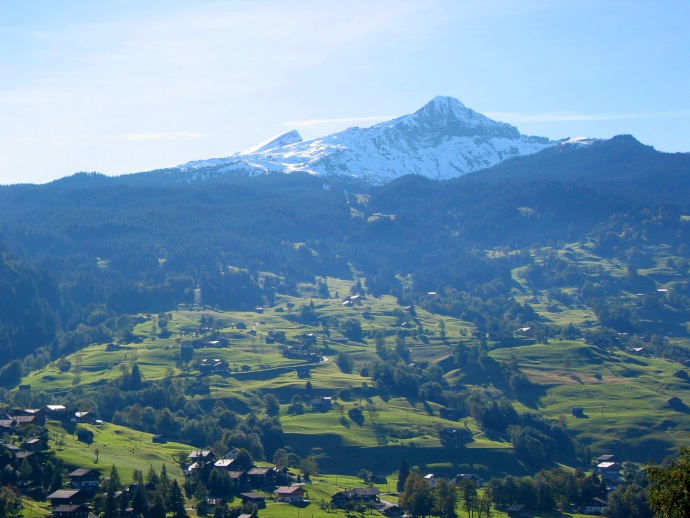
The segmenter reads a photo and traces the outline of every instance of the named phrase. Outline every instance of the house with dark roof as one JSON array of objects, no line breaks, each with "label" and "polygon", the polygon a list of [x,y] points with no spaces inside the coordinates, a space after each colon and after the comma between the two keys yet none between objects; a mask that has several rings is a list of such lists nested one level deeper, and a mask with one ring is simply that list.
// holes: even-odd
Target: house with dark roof
[{"label": "house with dark roof", "polygon": [[90,510],[88,506],[84,504],[61,504],[53,509],[53,518],[88,518],[89,516]]},{"label": "house with dark roof", "polygon": [[56,420],[63,420],[69,418],[69,413],[67,409],[64,405],[46,405],[44,408],[47,419]]},{"label": "house with dark roof", "polygon": [[466,428],[461,428],[443,427],[439,433],[439,437],[442,442],[447,443],[455,443],[463,441],[471,440],[473,436],[472,432]]},{"label": "house with dark roof", "polygon": [[201,361],[199,365],[199,369],[202,374],[208,375],[214,373],[224,373],[230,371],[228,363],[224,360],[220,359],[212,359],[206,358]]},{"label": "house with dark roof", "polygon": [[80,489],[87,493],[92,494],[97,492],[100,484],[101,474],[96,470],[85,468],[81,468],[75,470],[68,474],[70,481],[70,486],[74,489]]},{"label": "house with dark roof", "polygon": [[13,419],[0,419],[0,432],[11,432],[17,424],[15,420]]},{"label": "house with dark roof", "polygon": [[12,418],[16,423],[18,427],[22,427],[34,425],[36,426],[40,426],[40,422],[36,415],[24,415],[20,416],[16,416]]},{"label": "house with dark roof", "polygon": [[234,459],[225,458],[217,460],[214,464],[214,467],[228,471],[232,469],[232,466],[234,462]]},{"label": "house with dark roof", "polygon": [[70,490],[66,489],[60,489],[45,497],[50,501],[53,508],[63,505],[74,504],[81,504],[87,501],[87,495],[79,489],[74,489]]},{"label": "house with dark roof", "polygon": [[16,452],[21,451],[21,448],[10,443],[0,443],[0,446],[8,450],[14,455]]},{"label": "house with dark roof", "polygon": [[302,486],[279,486],[274,492],[278,501],[281,502],[286,502],[290,503],[301,502],[305,500],[307,492]]},{"label": "house with dark roof", "polygon": [[616,486],[622,482],[622,474],[621,476],[622,467],[620,463],[608,461],[609,462],[599,462],[596,467],[597,473],[601,476],[602,480],[606,483],[607,489],[615,489]]},{"label": "house with dark roof", "polygon": [[390,502],[383,502],[383,506],[378,509],[381,514],[390,518],[397,518],[403,514],[402,509],[398,504],[394,504]]},{"label": "house with dark roof", "polygon": [[248,504],[252,505],[256,505],[258,509],[262,509],[266,507],[266,497],[262,494],[254,492],[244,492],[239,495],[242,499],[242,504],[244,505]]},{"label": "house with dark roof", "polygon": [[576,507],[574,511],[581,514],[597,514],[601,515],[605,507],[607,507],[608,503],[607,501],[597,497],[595,497],[590,500]]},{"label": "house with dark roof", "polygon": [[272,483],[274,475],[273,467],[252,467],[247,473],[251,487],[261,487]]},{"label": "house with dark roof", "polygon": [[36,452],[23,451],[19,450],[21,451],[17,451],[14,453],[15,459],[19,462],[23,461],[24,459],[28,459],[36,454],[34,453]]},{"label": "house with dark roof", "polygon": [[380,491],[374,487],[368,487],[366,488],[355,488],[350,490],[340,491],[335,494],[331,497],[331,501],[336,507],[341,508],[345,506],[349,502],[373,502],[378,503]]},{"label": "house with dark roof", "polygon": [[215,453],[211,450],[194,450],[187,457],[190,461],[195,462],[214,462],[215,458]]},{"label": "house with dark roof", "polygon": [[95,417],[92,412],[80,411],[74,412],[74,421],[78,423],[82,423],[93,424]]},{"label": "house with dark roof", "polygon": [[596,458],[595,461],[597,464],[605,462],[617,462],[617,459],[615,455],[609,454],[605,454]]},{"label": "house with dark roof", "polygon": [[36,452],[47,448],[47,441],[40,437],[33,437],[26,440],[22,445],[23,448],[27,450]]},{"label": "house with dark roof", "polygon": [[318,396],[313,398],[309,401],[309,405],[311,406],[314,411],[318,411],[322,412],[330,410],[332,406],[332,397]]},{"label": "house with dark roof", "polygon": [[464,412],[459,409],[452,408],[448,407],[441,407],[439,410],[440,417],[449,420],[459,420],[465,415]]},{"label": "house with dark roof", "polygon": [[76,436],[77,434],[77,437],[78,441],[90,444],[92,443],[94,439],[94,435],[93,431],[84,429],[82,430],[78,430]]}]

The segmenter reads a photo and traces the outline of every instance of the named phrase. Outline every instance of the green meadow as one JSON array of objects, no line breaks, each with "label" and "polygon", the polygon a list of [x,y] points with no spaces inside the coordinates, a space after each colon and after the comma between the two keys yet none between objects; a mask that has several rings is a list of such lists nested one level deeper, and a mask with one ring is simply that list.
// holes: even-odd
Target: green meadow
[{"label": "green meadow", "polygon": [[[350,307],[341,303],[354,283],[328,278],[330,299],[317,298],[316,285],[300,285],[300,296],[278,295],[275,306],[248,312],[179,309],[171,312],[167,337],[161,337],[153,315],[144,315],[134,331],[138,341],[109,352],[106,344],[93,344],[67,357],[73,366],[63,373],[56,362],[26,376],[23,381],[34,389],[58,396],[78,388],[84,395],[118,379],[136,363],[146,381],[156,381],[172,376],[194,376],[199,372],[185,367],[180,362],[180,345],[190,339],[205,344],[194,350],[191,365],[207,357],[226,360],[231,372],[208,375],[210,392],[189,397],[209,408],[217,398],[241,412],[261,409],[261,397],[271,392],[282,402],[281,419],[287,447],[301,456],[314,455],[323,473],[353,476],[362,468],[381,474],[394,475],[402,458],[421,471],[447,473],[475,472],[485,476],[505,474],[525,475],[532,471],[515,456],[508,438],[493,434],[485,435],[470,417],[454,422],[439,418],[439,405],[408,398],[380,396],[371,377],[359,373],[375,361],[374,339],[341,343],[339,324],[353,317],[359,321],[365,334],[383,331],[391,348],[404,310],[392,296],[368,297]],[[579,340],[552,340],[545,344],[523,339],[508,346],[490,343],[490,356],[498,362],[514,360],[533,384],[530,390],[512,397],[518,410],[538,412],[548,418],[565,422],[582,444],[590,446],[593,457],[612,451],[623,454],[624,460],[642,463],[671,454],[687,439],[690,414],[670,408],[667,402],[673,396],[685,399],[690,384],[672,375],[681,366],[666,360],[634,356],[620,350],[606,351]],[[56,451],[71,465],[107,468],[114,464],[127,476],[134,470],[167,465],[173,475],[180,476],[172,458],[177,451],[191,451],[192,446],[179,444],[153,445],[150,435],[106,423],[92,427],[96,441],[90,445],[77,442],[72,432],[53,430],[53,436],[66,436]],[[413,361],[425,366],[441,362],[451,354],[451,344],[473,336],[471,323],[416,308],[415,328],[424,332],[406,340]],[[530,301],[543,320],[559,325],[586,324],[595,318],[586,308],[561,308],[555,313],[542,293],[529,293],[524,282],[515,297]],[[313,332],[323,353],[322,361],[314,364],[282,356],[279,343],[265,343],[270,331],[283,331],[289,341]],[[332,397],[340,405],[329,411],[287,415],[288,403],[295,396],[315,395]],[[444,427],[467,427],[474,437],[464,444],[453,448],[440,444],[439,431]],[[300,310],[311,303],[319,319],[334,323],[327,329],[300,323]],[[216,332],[229,341],[225,347],[209,346],[209,330],[199,328],[202,317],[211,321]],[[346,352],[354,362],[353,372],[342,372],[334,361],[339,352]],[[354,421],[347,412],[356,407],[362,409],[362,419]],[[446,376],[451,384],[457,381],[458,372],[452,370]],[[350,389],[351,399],[340,399],[342,389]],[[573,416],[572,408],[583,408],[582,417]],[[585,251],[577,250],[583,264],[587,259]],[[522,283],[519,268],[513,278]]]},{"label": "green meadow", "polygon": [[[152,466],[158,473],[165,464],[169,476],[183,481],[183,474],[179,465],[179,456],[182,452],[185,457],[193,450],[192,446],[171,442],[163,444],[152,443],[152,435],[109,423],[97,425],[64,425],[57,422],[48,421],[51,448],[72,468],[89,468],[99,470],[103,476],[108,476],[113,465],[117,467],[122,481],[131,481],[134,469],[142,471],[145,475]],[[95,439],[89,444],[77,440],[76,430],[91,430]]]}]

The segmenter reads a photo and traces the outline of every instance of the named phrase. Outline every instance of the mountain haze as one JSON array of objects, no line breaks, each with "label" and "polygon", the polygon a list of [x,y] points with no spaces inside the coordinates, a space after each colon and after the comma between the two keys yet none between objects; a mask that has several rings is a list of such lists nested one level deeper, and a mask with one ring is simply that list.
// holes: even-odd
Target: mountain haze
[{"label": "mountain haze", "polygon": [[364,179],[377,185],[408,174],[418,174],[433,179],[448,179],[495,165],[509,158],[532,154],[555,144],[546,138],[521,135],[515,127],[489,118],[466,107],[456,98],[438,96],[414,113],[366,128],[354,128],[304,142],[296,130],[290,131],[245,151],[223,158],[195,161],[179,166],[179,170],[188,173],[182,177],[188,181],[195,178],[238,172],[253,174],[276,172],[288,173],[299,171],[326,176],[348,176]]}]

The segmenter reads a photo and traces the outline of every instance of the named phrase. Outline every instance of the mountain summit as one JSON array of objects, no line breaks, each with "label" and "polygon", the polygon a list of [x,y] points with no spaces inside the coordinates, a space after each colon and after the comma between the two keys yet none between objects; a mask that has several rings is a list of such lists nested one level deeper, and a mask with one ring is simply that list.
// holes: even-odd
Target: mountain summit
[{"label": "mountain summit", "polygon": [[434,179],[446,179],[493,166],[508,158],[535,153],[556,143],[545,138],[524,136],[513,126],[493,120],[464,106],[459,100],[449,97],[438,96],[414,113],[366,128],[353,128],[304,142],[295,130],[283,134],[250,149],[227,157],[191,162],[177,168],[196,177],[200,172],[203,177],[232,173],[259,174],[273,172],[287,173],[301,171],[319,175],[343,175],[361,178],[376,183],[383,183],[404,175],[414,173]]}]

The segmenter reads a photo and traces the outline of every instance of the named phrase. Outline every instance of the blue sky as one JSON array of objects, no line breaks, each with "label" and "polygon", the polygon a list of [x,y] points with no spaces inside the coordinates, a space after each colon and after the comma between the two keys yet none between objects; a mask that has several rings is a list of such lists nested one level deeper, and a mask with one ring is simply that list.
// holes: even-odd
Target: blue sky
[{"label": "blue sky", "polygon": [[366,126],[413,112],[437,95],[455,96],[471,109],[516,126],[522,133],[557,138],[572,136],[610,137],[625,132],[662,151],[690,152],[690,41],[688,1],[580,0],[482,0],[242,1],[112,0],[108,2],[0,0],[0,183],[42,183],[80,171],[96,171],[111,175],[156,169],[192,160],[227,156],[294,127],[307,139],[355,126]]}]

